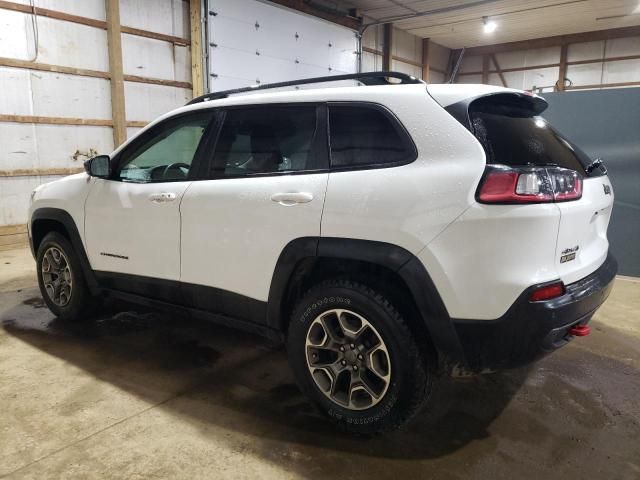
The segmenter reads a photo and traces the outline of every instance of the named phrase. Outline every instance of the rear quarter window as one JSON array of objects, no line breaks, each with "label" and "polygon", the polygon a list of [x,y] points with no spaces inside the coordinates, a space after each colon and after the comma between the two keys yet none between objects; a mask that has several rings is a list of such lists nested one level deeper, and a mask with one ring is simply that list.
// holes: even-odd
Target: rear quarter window
[{"label": "rear quarter window", "polygon": [[339,104],[329,104],[329,121],[331,164],[332,168],[367,167],[381,167],[401,165],[415,160],[417,153],[413,142],[404,128],[393,114],[382,107],[377,105]]}]

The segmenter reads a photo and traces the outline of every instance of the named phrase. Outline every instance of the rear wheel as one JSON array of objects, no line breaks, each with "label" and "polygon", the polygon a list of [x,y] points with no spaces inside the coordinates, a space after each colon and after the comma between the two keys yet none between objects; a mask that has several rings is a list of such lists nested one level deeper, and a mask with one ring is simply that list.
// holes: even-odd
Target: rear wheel
[{"label": "rear wheel", "polygon": [[59,233],[51,232],[45,236],[39,246],[37,254],[37,273],[40,290],[44,300],[50,310],[57,316],[66,320],[81,320],[91,313],[95,302],[89,292],[78,257],[69,240]]},{"label": "rear wheel", "polygon": [[323,283],[311,289],[297,305],[290,324],[287,345],[289,360],[298,384],[320,410],[348,431],[360,434],[375,434],[398,428],[411,418],[429,397],[433,375],[407,324],[400,314],[384,296],[359,283],[335,280]]}]

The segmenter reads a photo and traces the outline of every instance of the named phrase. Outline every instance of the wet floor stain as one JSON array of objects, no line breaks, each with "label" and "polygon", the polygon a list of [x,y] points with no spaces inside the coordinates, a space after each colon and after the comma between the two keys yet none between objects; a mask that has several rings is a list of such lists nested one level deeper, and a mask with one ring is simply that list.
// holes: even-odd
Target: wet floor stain
[{"label": "wet floor stain", "polygon": [[42,297],[32,297],[23,301],[23,304],[35,308],[39,309],[42,308],[46,308],[47,306]]}]

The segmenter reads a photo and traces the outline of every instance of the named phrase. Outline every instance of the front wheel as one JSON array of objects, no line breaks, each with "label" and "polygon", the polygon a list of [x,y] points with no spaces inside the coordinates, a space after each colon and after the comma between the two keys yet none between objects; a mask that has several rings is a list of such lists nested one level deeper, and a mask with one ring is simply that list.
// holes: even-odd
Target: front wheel
[{"label": "front wheel", "polygon": [[87,317],[91,312],[95,302],[91,296],[86,284],[79,259],[69,240],[58,232],[51,232],[46,235],[38,247],[37,257],[37,275],[40,290],[44,300],[51,312],[62,319],[77,321]]},{"label": "front wheel", "polygon": [[299,386],[321,411],[350,432],[369,435],[396,429],[408,421],[420,408],[428,398],[431,391],[433,375],[407,324],[400,314],[384,296],[359,283],[337,280],[323,283],[311,289],[297,305],[290,323],[287,345],[289,360]]}]

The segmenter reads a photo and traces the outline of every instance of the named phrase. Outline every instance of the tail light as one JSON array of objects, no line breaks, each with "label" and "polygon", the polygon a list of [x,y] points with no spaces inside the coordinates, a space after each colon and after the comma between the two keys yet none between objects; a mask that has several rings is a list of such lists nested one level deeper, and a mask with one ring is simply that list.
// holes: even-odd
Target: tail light
[{"label": "tail light", "polygon": [[484,176],[478,189],[477,198],[482,203],[499,203],[503,204],[526,203],[542,203],[566,201],[580,199],[582,195],[582,177],[576,171],[558,167],[510,167],[497,165],[487,166]]}]

